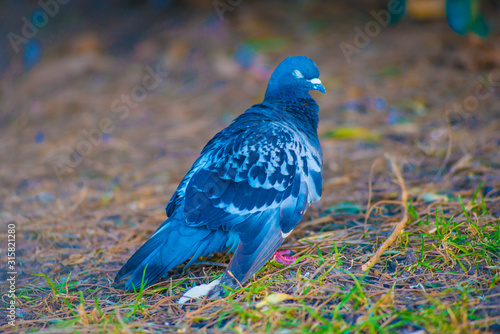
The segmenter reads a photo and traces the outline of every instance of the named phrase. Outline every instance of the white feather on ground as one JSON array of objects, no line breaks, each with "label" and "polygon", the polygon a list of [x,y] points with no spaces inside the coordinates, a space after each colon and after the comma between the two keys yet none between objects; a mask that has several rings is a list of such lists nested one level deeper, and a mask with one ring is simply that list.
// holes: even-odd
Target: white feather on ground
[{"label": "white feather on ground", "polygon": [[215,286],[219,285],[220,281],[220,279],[218,279],[208,284],[202,284],[198,286],[196,286],[190,289],[179,299],[178,304],[181,306],[186,302],[194,298],[200,298],[206,296]]}]

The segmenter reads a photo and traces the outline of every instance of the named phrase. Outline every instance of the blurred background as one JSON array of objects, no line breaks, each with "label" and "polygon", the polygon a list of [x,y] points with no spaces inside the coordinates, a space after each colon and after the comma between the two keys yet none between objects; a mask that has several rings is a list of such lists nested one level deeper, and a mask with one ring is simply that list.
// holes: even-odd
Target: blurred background
[{"label": "blurred background", "polygon": [[[324,138],[326,175],[340,175],[350,168],[349,161],[372,159],[380,153],[379,149],[396,151],[405,168],[431,178],[439,171],[449,144],[447,120],[458,130],[453,144],[463,152],[498,144],[498,79],[500,63],[500,1],[379,0],[339,1],[168,1],[164,0],[96,1],[41,0],[37,1],[5,1],[1,3],[0,102],[1,151],[4,174],[0,175],[4,186],[26,188],[32,182],[55,180],[54,187],[59,189],[60,183],[78,187],[78,182],[96,177],[115,180],[143,179],[147,173],[167,196],[208,139],[248,107],[262,100],[268,79],[274,67],[287,56],[307,55],[317,63],[328,92],[326,96],[315,95],[321,107],[320,135]],[[168,174],[173,177],[171,188],[163,189],[170,181]],[[488,125],[492,132],[477,131]]]},{"label": "blurred background", "polygon": [[[367,202],[368,175],[373,162],[387,151],[394,155],[403,172],[411,197],[429,201],[455,199],[457,194],[471,194],[482,180],[485,194],[498,194],[500,157],[500,1],[415,1],[313,1],[163,0],[93,1],[59,0],[23,1],[5,0],[0,3],[0,221],[18,223],[24,234],[18,238],[19,256],[24,257],[18,276],[23,285],[37,273],[67,275],[68,267],[75,276],[89,268],[103,271],[97,280],[112,276],[122,263],[164,219],[164,208],[175,188],[208,140],[247,108],[263,99],[268,79],[276,65],[287,56],[306,55],[318,64],[327,95],[312,93],[320,106],[320,134],[324,155],[324,195],[320,203],[307,213],[311,216],[331,214],[339,203],[350,203],[344,210],[344,227],[359,226],[364,219],[360,213]],[[397,197],[399,189],[389,174],[375,171],[373,200]],[[291,236],[292,241],[315,232],[304,230]],[[492,206],[489,211],[498,216],[500,208]],[[321,228],[334,229],[339,223]]]},{"label": "blurred background", "polygon": [[[37,1],[5,1],[0,4],[1,20],[0,77],[2,81],[0,94],[0,124],[3,129],[2,160],[28,176],[33,171],[34,163],[23,164],[36,158],[38,175],[80,177],[88,173],[106,173],[126,160],[142,170],[142,165],[168,154],[195,156],[205,141],[249,106],[261,100],[272,69],[286,56],[303,54],[313,58],[319,67],[329,94],[319,97],[323,134],[344,122],[348,128],[343,136],[370,138],[378,135],[351,127],[376,124],[387,127],[379,131],[399,143],[410,133],[419,138],[415,120],[431,115],[442,114],[449,105],[451,122],[477,126],[477,121],[495,99],[472,100],[470,107],[462,111],[457,106],[479,85],[489,85],[500,64],[499,37],[499,1],[441,1],[437,0],[389,1],[222,1],[172,1],[163,0],[97,1],[41,0]],[[151,81],[151,89],[135,87],[148,78],[148,69],[160,72],[162,82]],[[99,133],[99,122],[104,118],[109,121],[110,131]],[[430,145],[434,149],[448,142],[434,139]],[[59,160],[68,156],[74,160],[73,167]],[[94,143],[83,143],[90,134],[95,136]],[[496,88],[488,90],[490,97],[499,95]],[[125,147],[135,154],[119,154]],[[133,93],[133,101],[127,103],[126,96]],[[330,133],[327,137],[333,138],[340,134]]]}]

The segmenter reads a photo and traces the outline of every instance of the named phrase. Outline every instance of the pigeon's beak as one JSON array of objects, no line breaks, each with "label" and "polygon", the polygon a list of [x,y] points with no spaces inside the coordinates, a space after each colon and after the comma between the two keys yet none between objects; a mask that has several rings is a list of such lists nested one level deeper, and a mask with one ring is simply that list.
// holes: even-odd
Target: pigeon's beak
[{"label": "pigeon's beak", "polygon": [[312,87],[313,90],[317,90],[324,94],[326,94],[326,90],[323,85],[320,79],[318,78],[313,78],[315,79],[308,80],[312,85],[313,89]]}]

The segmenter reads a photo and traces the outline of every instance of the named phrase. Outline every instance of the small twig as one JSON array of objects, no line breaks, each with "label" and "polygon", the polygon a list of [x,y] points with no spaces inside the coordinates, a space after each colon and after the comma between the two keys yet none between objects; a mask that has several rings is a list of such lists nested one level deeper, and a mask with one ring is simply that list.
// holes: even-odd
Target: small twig
[{"label": "small twig", "polygon": [[334,218],[330,216],[324,216],[326,217],[322,217],[303,223],[302,223],[296,227],[294,231],[301,230],[307,227],[308,227],[321,224],[328,222],[333,222],[334,220]]},{"label": "small twig", "polygon": [[401,201],[391,200],[381,200],[373,204],[367,211],[368,216],[373,210],[374,209],[381,204],[401,204]]},{"label": "small twig", "polygon": [[81,191],[80,191],[76,200],[72,207],[69,208],[65,215],[65,217],[68,217],[82,204],[86,197],[88,193],[88,189],[87,187],[83,187]]},{"label": "small twig", "polygon": [[398,236],[405,228],[408,217],[407,203],[408,199],[408,192],[403,178],[400,170],[397,164],[393,158],[390,155],[386,154],[384,155],[389,162],[392,170],[395,174],[398,180],[401,190],[402,194],[402,198],[400,203],[403,207],[404,211],[403,217],[387,240],[382,244],[374,255],[369,261],[362,265],[362,270],[365,271],[369,270],[380,258],[384,251],[396,240]]},{"label": "small twig", "polygon": [[230,270],[227,270],[228,275],[232,277],[238,284],[241,287],[239,288],[243,288],[242,284],[240,282],[234,275]]},{"label": "small twig", "polygon": [[372,196],[372,189],[373,185],[372,184],[374,169],[376,165],[382,161],[382,160],[383,159],[379,158],[378,159],[374,161],[370,169],[369,179],[368,188],[369,193],[368,195],[368,199],[367,210],[365,215],[364,228],[364,234],[366,234],[368,229],[367,227],[367,223],[370,213],[376,205],[370,208]]}]

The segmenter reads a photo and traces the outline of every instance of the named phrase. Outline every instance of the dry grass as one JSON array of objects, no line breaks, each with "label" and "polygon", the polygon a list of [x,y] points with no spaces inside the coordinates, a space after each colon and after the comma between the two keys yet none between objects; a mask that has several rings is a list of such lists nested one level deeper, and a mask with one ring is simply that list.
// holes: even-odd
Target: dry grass
[{"label": "dry grass", "polygon": [[[313,37],[289,31],[291,43],[281,49],[262,52],[274,65],[286,55],[307,54],[319,64],[328,95],[316,97],[321,107],[321,138],[324,155],[324,196],[281,248],[293,250],[302,260],[286,268],[269,261],[243,288],[233,292],[226,299],[193,301],[184,308],[177,306],[178,297],[192,286],[216,279],[225,268],[207,263],[173,270],[167,279],[146,290],[128,294],[112,281],[119,268],[165,218],[163,209],[181,178],[212,135],[262,96],[267,78],[235,66],[231,53],[235,50],[231,40],[260,36],[252,27],[265,27],[267,35],[276,35],[280,30],[260,17],[234,12],[234,22],[228,22],[223,42],[209,36],[200,42],[196,30],[201,18],[186,22],[184,31],[168,31],[143,40],[136,58],[115,59],[101,51],[87,54],[53,54],[31,71],[2,84],[2,108],[8,112],[0,129],[0,171],[0,240],[7,240],[5,225],[16,223],[17,295],[16,328],[4,323],[5,315],[0,311],[0,331],[56,333],[79,332],[217,332],[464,333],[500,330],[500,264],[499,91],[495,85],[492,98],[481,101],[481,107],[458,123],[446,124],[445,105],[462,102],[474,92],[477,75],[499,77],[498,69],[456,67],[456,62],[474,55],[466,40],[447,32],[445,22],[425,25],[407,23],[385,30],[347,67],[337,42],[352,40],[352,23],[341,12]],[[102,118],[111,116],[110,106],[116,98],[142,82],[145,64],[155,64],[163,60],[170,76],[124,119],[113,118],[115,129],[59,181],[51,164],[66,145],[74,147],[85,138],[80,131],[94,129]],[[388,123],[390,110],[367,106],[367,112],[342,109],[347,100],[380,97],[397,109],[397,116],[408,118],[403,122]],[[228,264],[229,254],[203,260]],[[391,164],[372,164],[389,152]],[[308,11],[328,17],[323,7]],[[492,36],[489,43],[498,46],[499,36]],[[329,131],[340,128],[349,129],[341,135]],[[38,132],[45,134],[42,142],[34,142]],[[450,54],[450,43],[459,51]],[[46,76],[56,67],[58,75]],[[235,71],[220,70],[221,64]],[[191,54],[188,45],[197,45]],[[1,286],[3,296],[8,286]]]}]

